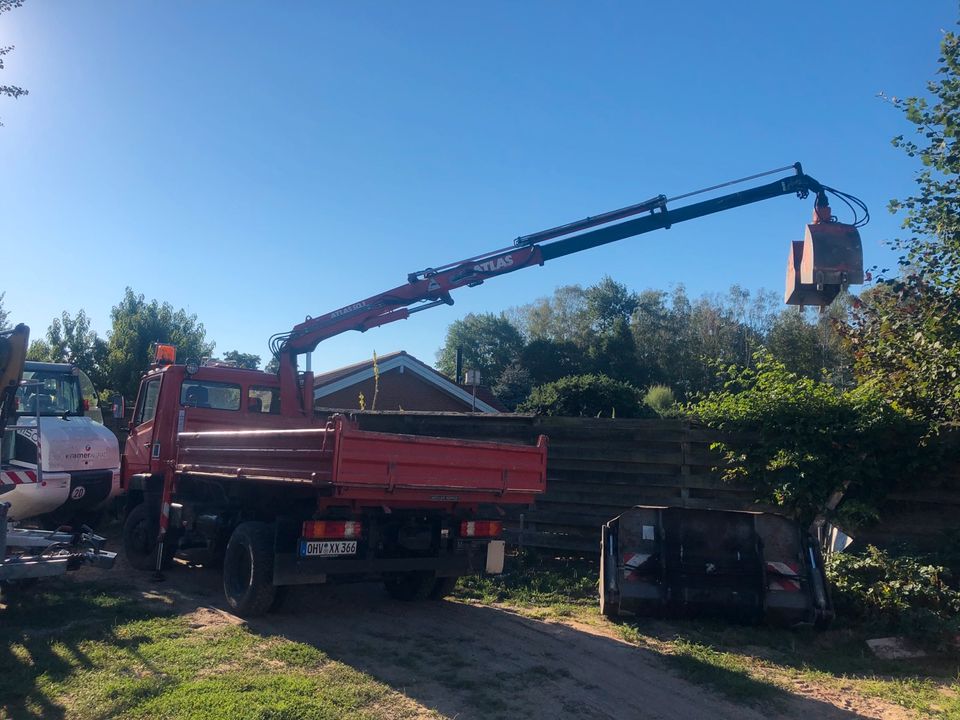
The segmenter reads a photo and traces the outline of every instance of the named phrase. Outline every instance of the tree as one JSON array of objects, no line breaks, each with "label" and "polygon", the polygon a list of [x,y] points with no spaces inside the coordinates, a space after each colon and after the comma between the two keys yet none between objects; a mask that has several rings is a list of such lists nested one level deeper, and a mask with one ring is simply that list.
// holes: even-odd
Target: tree
[{"label": "tree", "polygon": [[724,440],[716,444],[726,461],[721,470],[725,480],[749,485],[754,491],[756,500],[779,505],[808,525],[818,515],[830,513],[830,500],[838,490],[845,493],[844,502],[836,509],[848,529],[875,519],[886,493],[915,475],[921,457],[917,447],[922,430],[868,386],[844,393],[828,383],[798,376],[764,351],[758,351],[751,368],[733,366],[719,368],[725,381],[723,389],[706,396],[689,409],[707,425],[725,431]]},{"label": "tree", "polygon": [[275,374],[279,372],[279,360],[275,357],[271,357],[264,368],[264,372]]},{"label": "tree", "polygon": [[[523,339],[518,329],[503,315],[496,315],[492,313],[476,314],[471,313],[462,319],[454,322],[448,328],[444,346],[437,352],[437,368],[449,377],[454,377],[456,373],[456,353],[458,348],[462,349],[464,368],[478,370],[484,384],[494,384],[507,366],[517,358],[523,346]],[[463,378],[456,378],[460,383]]]},{"label": "tree", "polygon": [[518,363],[511,363],[503,371],[496,382],[491,388],[494,394],[506,407],[512,411],[523,401],[528,397],[533,387],[533,382],[529,372]]},{"label": "tree", "polygon": [[845,295],[839,298],[823,313],[818,313],[811,309],[801,310],[794,308],[786,309],[778,315],[770,329],[764,344],[772,356],[784,364],[788,370],[801,376],[816,379],[825,378],[838,388],[849,388],[853,386],[853,357],[849,344],[845,342],[837,328],[847,320],[850,297]]},{"label": "tree", "polygon": [[9,312],[5,310],[3,305],[5,296],[5,292],[0,292],[0,330],[4,330],[8,328]]},{"label": "tree", "polygon": [[206,334],[203,324],[198,322],[196,315],[187,314],[183,309],[175,310],[169,302],[161,303],[155,299],[148,303],[142,294],[137,295],[128,287],[122,300],[111,310],[112,328],[108,343],[107,369],[110,388],[131,399],[136,395],[140,377],[153,360],[151,350],[154,343],[170,343],[176,345],[178,358],[199,360],[212,354],[215,344],[206,340]]},{"label": "tree", "polygon": [[617,417],[621,418],[656,417],[656,412],[642,403],[642,394],[635,386],[602,375],[589,374],[569,377],[534,388],[528,399],[518,406],[517,411],[554,416]]},{"label": "tree", "polygon": [[73,364],[85,372],[98,390],[103,390],[108,380],[106,372],[107,354],[107,343],[91,330],[89,318],[82,308],[73,318],[67,311],[63,311],[60,318],[54,318],[49,326],[44,339],[38,339],[31,342],[28,352],[28,359],[41,361]]},{"label": "tree", "polygon": [[237,367],[254,370],[258,370],[260,365],[261,359],[259,355],[244,353],[235,350],[224,352],[223,357],[225,361],[234,363]]},{"label": "tree", "polygon": [[528,372],[533,385],[539,385],[556,380],[569,375],[583,374],[584,368],[584,355],[578,346],[569,341],[558,341],[545,339],[532,339],[522,349],[519,358],[519,365]]},{"label": "tree", "polygon": [[907,234],[892,243],[901,253],[896,277],[882,276],[875,291],[863,294],[854,310],[849,335],[855,353],[857,373],[862,382],[874,385],[906,411],[935,425],[960,420],[960,326],[955,319],[960,316],[960,120],[960,36],[950,31],[943,36],[937,78],[926,86],[930,97],[889,98],[915,128],[915,140],[897,136],[892,143],[911,157],[920,159],[921,169],[916,175],[917,193],[903,200],[892,200],[888,208],[894,213],[905,212],[903,226]]},{"label": "tree", "polygon": [[[27,95],[29,91],[21,87],[13,85],[6,85],[0,84],[0,94],[15,99]],[[0,0],[0,15],[13,9],[23,6],[23,0]],[[14,50],[14,46],[0,47],[0,70],[4,69],[4,57]]]},{"label": "tree", "polygon": [[613,280],[610,276],[605,276],[599,283],[588,288],[584,293],[585,309],[591,328],[595,333],[602,334],[612,331],[617,322],[628,322],[638,305],[639,299],[637,294],[628,290],[626,286]]},{"label": "tree", "polygon": [[624,317],[616,317],[608,328],[602,333],[598,335],[588,350],[591,371],[614,379],[632,383],[640,386],[649,384],[650,379],[642,370],[637,357],[635,341],[628,322]]},{"label": "tree", "polygon": [[532,303],[512,309],[508,313],[511,320],[527,340],[543,339],[558,342],[571,342],[582,347],[586,345],[591,328],[586,308],[586,293],[580,285],[568,285],[556,288],[552,296],[540,298]]}]

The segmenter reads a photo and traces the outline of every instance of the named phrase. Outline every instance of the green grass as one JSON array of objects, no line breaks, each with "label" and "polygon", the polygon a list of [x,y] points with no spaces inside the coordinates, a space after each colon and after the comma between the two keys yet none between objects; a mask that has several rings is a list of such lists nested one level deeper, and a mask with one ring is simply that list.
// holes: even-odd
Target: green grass
[{"label": "green grass", "polygon": [[533,554],[523,554],[511,559],[501,576],[467,576],[460,579],[455,596],[460,599],[480,602],[486,604],[503,603],[536,609],[549,610],[549,614],[557,616],[572,616],[582,609],[596,605],[597,564],[574,559],[556,562],[545,562]]},{"label": "green grass", "polygon": [[559,560],[528,554],[509,559],[506,572],[501,577],[463,579],[456,593],[460,599],[475,602],[504,604],[534,618],[560,620],[567,618],[611,628],[623,639],[657,653],[685,679],[709,686],[733,701],[774,706],[781,704],[800,684],[882,699],[931,717],[960,718],[960,657],[938,656],[916,661],[883,661],[871,655],[864,641],[873,636],[864,628],[839,622],[830,630],[819,632],[733,625],[715,621],[658,621],[642,619],[612,623],[599,615],[596,565],[579,561]]},{"label": "green grass", "polygon": [[375,679],[331,659],[314,647],[280,638],[259,636],[242,626],[227,623],[192,627],[188,616],[174,615],[169,607],[133,600],[125,588],[54,581],[0,612],[0,718],[172,718],[260,720],[403,717],[416,715],[423,710]]}]

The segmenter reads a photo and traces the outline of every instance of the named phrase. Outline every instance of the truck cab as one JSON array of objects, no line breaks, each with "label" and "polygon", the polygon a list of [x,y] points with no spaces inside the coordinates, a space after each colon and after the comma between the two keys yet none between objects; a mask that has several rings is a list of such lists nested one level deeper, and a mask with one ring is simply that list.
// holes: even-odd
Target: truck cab
[{"label": "truck cab", "polygon": [[2,442],[3,462],[11,467],[35,473],[38,481],[18,485],[16,489],[4,495],[4,500],[10,503],[9,518],[18,521],[43,516],[51,524],[81,520],[86,522],[99,513],[120,490],[120,454],[116,436],[97,420],[96,396],[88,377],[72,364],[27,361],[24,366],[22,382],[16,393],[12,414],[13,423],[6,428]]}]

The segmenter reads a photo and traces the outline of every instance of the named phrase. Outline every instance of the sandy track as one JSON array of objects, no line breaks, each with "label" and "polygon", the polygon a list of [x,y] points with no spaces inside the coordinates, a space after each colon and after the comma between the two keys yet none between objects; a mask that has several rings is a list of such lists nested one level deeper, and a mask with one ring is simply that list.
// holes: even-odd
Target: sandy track
[{"label": "sandy track", "polygon": [[[757,720],[773,718],[900,718],[912,716],[901,709],[878,702],[847,703],[847,709],[810,697],[782,693],[771,703],[760,707],[735,704],[715,692],[682,679],[655,652],[628,644],[595,628],[526,618],[507,609],[454,602],[401,603],[389,599],[377,584],[294,588],[280,612],[247,623],[251,630],[266,636],[277,635],[314,646],[331,657],[365,672],[444,716],[466,720],[477,718],[704,718]],[[103,579],[120,579],[148,595],[166,597],[185,613],[209,607],[222,611],[225,607],[217,573],[177,563],[164,582],[152,583],[147,575],[117,568]],[[92,577],[88,570],[76,577]]]}]

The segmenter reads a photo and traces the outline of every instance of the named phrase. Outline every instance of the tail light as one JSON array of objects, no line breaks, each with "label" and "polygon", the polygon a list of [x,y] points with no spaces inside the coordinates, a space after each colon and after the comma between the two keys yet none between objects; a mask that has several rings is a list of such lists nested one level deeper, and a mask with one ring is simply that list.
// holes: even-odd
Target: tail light
[{"label": "tail light", "polygon": [[321,539],[325,538],[346,539],[354,539],[362,536],[362,523],[358,521],[305,521],[302,526],[302,537],[309,539]]},{"label": "tail light", "polygon": [[502,523],[499,521],[462,521],[460,527],[460,537],[495,537],[500,535],[502,528]]}]

